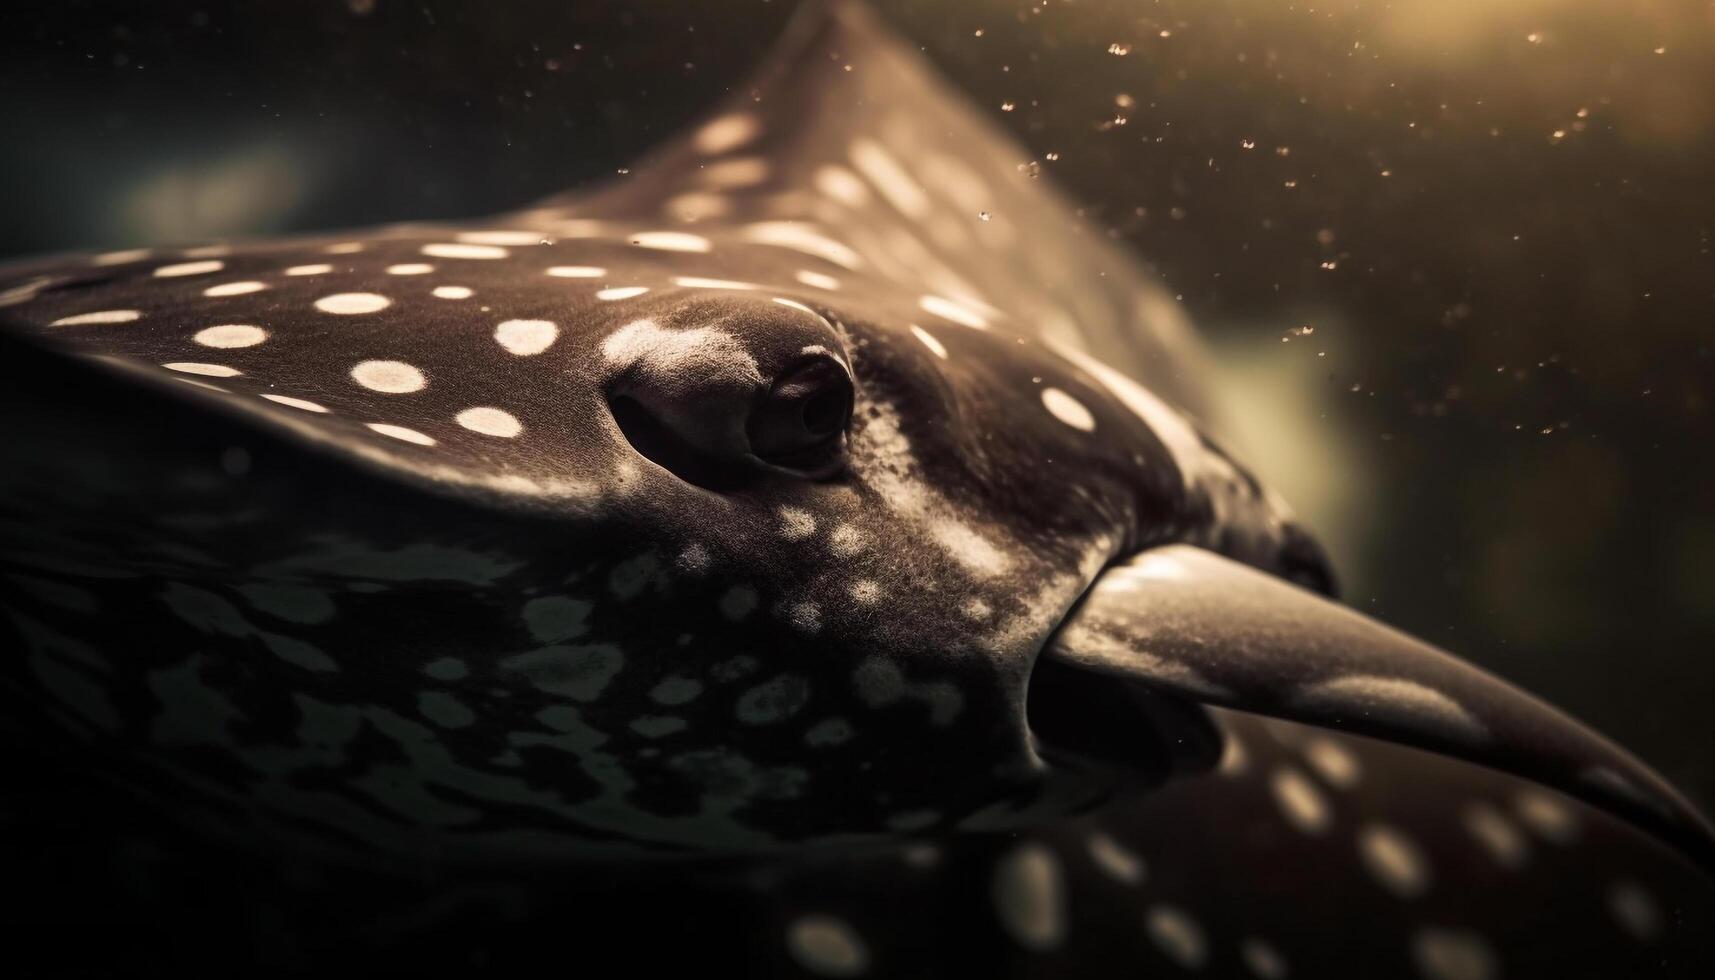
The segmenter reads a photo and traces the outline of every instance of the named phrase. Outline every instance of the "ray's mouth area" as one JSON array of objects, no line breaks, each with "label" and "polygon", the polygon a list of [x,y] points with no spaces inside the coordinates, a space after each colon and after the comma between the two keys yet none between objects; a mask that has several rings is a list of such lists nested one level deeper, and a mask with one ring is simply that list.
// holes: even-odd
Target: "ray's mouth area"
[{"label": "ray's mouth area", "polygon": [[1201,705],[1157,691],[1138,681],[1102,672],[1062,659],[1053,652],[1053,639],[1077,616],[1090,590],[1114,564],[1137,557],[1129,548],[1110,558],[1058,618],[1033,660],[1024,691],[1024,718],[1035,753],[1051,767],[1108,784],[1113,793],[1148,791],[1181,774],[1208,770],[1218,762],[1223,748],[1222,737]]}]

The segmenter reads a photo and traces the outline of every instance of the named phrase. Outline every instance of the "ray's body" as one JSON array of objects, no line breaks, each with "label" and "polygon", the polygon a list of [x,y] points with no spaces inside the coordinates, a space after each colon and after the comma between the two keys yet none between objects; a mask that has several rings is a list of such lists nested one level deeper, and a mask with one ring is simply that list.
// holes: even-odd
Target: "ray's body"
[{"label": "ray's body", "polygon": [[[135,826],[92,812],[82,838],[51,807],[20,806],[12,844],[48,840],[30,878],[46,893],[38,936],[49,943],[91,888],[111,897],[111,957],[254,958],[280,968],[520,967],[555,952],[565,966],[648,969],[742,962],[754,972],[823,975],[1129,975],[1150,969],[1261,977],[1373,974],[1468,980],[1600,966],[1614,975],[1697,975],[1715,931],[1710,882],[1681,852],[1706,846],[1699,818],[1639,763],[1525,695],[1280,580],[1331,590],[1320,556],[1285,508],[1210,440],[1196,346],[1175,306],[1130,260],[1074,221],[1025,159],[853,6],[805,22],[751,89],[628,179],[471,226],[411,225],[286,242],[58,258],[6,271],[3,620],[21,654],[7,667],[8,718],[20,744],[70,731],[54,758],[98,770],[145,807]],[[1530,780],[1328,728],[1388,737],[1505,768]],[[58,794],[105,811],[107,796],[49,773]],[[1324,729],[1195,703],[1280,714]]]}]

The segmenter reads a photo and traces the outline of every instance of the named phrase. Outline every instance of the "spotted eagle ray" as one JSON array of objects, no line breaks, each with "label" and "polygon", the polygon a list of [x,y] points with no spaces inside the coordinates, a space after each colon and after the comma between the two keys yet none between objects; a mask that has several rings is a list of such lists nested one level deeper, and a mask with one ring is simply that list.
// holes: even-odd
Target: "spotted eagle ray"
[{"label": "spotted eagle ray", "polygon": [[[298,953],[388,965],[508,964],[573,949],[567,966],[710,967],[789,975],[1097,975],[1181,971],[1242,976],[1404,975],[1469,980],[1567,969],[1699,976],[1715,932],[1709,825],[1663,779],[1599,735],[1502,681],[1334,602],[1334,577],[1306,527],[1208,434],[1218,405],[1184,315],[1134,260],[1081,223],[1016,148],[855,3],[811,8],[742,94],[623,179],[474,224],[407,224],[296,239],[56,257],[9,267],[0,280],[6,436],[0,473],[9,727],[103,773],[125,796],[220,854],[158,868],[127,917],[178,955],[260,956],[262,924],[229,906],[288,907]],[[216,882],[221,901],[162,903],[159,880]],[[293,884],[264,884],[269,851],[298,866]]]}]

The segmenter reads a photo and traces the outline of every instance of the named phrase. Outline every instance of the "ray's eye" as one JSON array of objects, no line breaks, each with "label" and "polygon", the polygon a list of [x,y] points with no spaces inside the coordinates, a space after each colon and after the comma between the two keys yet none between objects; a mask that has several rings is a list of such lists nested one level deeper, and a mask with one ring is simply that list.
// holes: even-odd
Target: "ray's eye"
[{"label": "ray's eye", "polygon": [[718,492],[734,491],[770,474],[817,480],[833,477],[843,468],[855,397],[854,377],[845,356],[842,337],[826,317],[798,304],[722,298],[694,300],[661,317],[636,320],[619,328],[603,342],[602,353],[613,371],[606,392],[613,417],[623,435],[640,454],[685,481]]},{"label": "ray's eye", "polygon": [[826,353],[814,353],[786,367],[754,405],[745,430],[754,456],[771,465],[812,476],[826,475],[841,464],[845,435],[852,414],[854,393],[850,374],[844,365]]}]

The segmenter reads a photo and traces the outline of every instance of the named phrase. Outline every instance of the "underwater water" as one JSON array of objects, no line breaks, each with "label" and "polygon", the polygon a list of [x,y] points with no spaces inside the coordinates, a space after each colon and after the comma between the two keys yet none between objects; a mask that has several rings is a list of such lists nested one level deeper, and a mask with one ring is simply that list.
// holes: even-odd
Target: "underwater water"
[{"label": "underwater water", "polygon": [[[1212,345],[1230,406],[1229,439],[1328,542],[1353,605],[1498,672],[1627,744],[1707,807],[1715,802],[1708,705],[1715,696],[1715,252],[1715,15],[1700,3],[1584,4],[1563,0],[1292,4],[1256,2],[891,2],[876,5],[1030,151],[1017,165],[1067,189],[1091,219],[1154,266]],[[552,192],[611,178],[736,86],[783,28],[794,5],[777,2],[471,4],[357,0],[276,7],[229,3],[64,3],[16,5],[0,48],[1,256],[223,238],[497,212]]]}]

